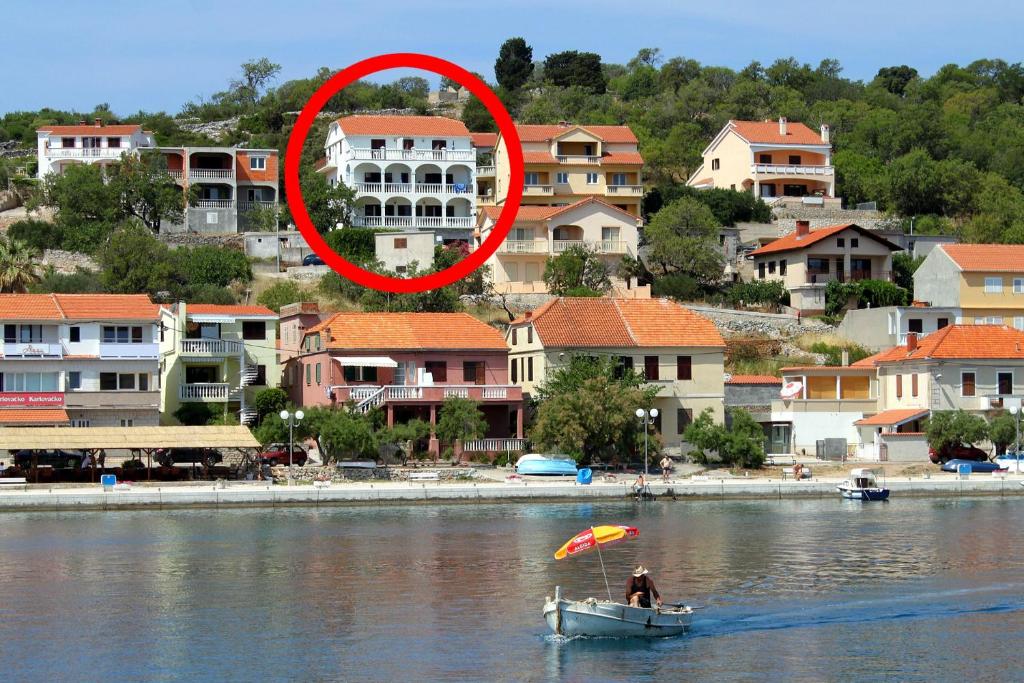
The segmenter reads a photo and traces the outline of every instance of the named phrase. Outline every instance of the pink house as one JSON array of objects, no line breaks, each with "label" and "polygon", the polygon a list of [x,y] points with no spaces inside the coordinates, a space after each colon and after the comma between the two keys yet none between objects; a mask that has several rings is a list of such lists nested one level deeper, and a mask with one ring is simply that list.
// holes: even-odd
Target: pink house
[{"label": "pink house", "polygon": [[[385,411],[388,426],[417,418],[436,425],[439,409],[447,397],[467,398],[478,402],[490,426],[484,443],[474,443],[466,450],[515,451],[523,447],[523,409],[522,388],[509,384],[507,347],[502,333],[465,313],[337,313],[322,317],[307,303],[281,308],[282,362],[286,363],[283,383],[293,403],[303,406],[339,406],[350,403],[355,411],[364,412],[380,407]],[[439,445],[432,434],[430,447],[435,453]]]}]

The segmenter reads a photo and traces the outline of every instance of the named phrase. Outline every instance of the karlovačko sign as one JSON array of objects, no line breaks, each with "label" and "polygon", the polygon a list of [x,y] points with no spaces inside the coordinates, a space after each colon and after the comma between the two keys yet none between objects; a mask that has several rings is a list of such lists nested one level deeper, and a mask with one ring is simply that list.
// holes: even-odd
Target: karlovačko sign
[{"label": "karlova\u010dko sign", "polygon": [[0,392],[0,407],[22,407],[26,406],[45,407],[62,407],[64,404],[64,394],[60,392]]}]

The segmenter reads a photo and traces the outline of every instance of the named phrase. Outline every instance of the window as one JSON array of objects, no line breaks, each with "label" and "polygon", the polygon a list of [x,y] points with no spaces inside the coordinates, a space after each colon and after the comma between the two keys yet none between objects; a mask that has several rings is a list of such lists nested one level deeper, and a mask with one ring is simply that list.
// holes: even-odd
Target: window
[{"label": "window", "polygon": [[593,145],[589,144],[585,144],[584,147],[584,155],[587,156],[594,156],[594,151]]},{"label": "window", "polygon": [[102,329],[102,339],[103,343],[114,343],[121,344],[142,342],[142,326],[136,326],[132,327],[126,326],[104,326]]},{"label": "window", "polygon": [[[305,369],[305,377],[306,385],[309,386],[311,385],[311,365],[306,364]],[[345,368],[346,373],[346,379],[348,379],[347,375],[348,373],[348,368]]]},{"label": "window", "polygon": [[895,391],[897,399],[902,398],[903,390],[903,375],[896,375],[895,380]]},{"label": "window", "polygon": [[779,261],[779,274],[783,276],[787,274],[787,259],[783,259]]},{"label": "window", "polygon": [[121,148],[121,137],[107,137],[107,148]]},{"label": "window", "polygon": [[315,371],[316,385],[320,385],[322,381],[322,365],[320,362],[316,362]]},{"label": "window", "polygon": [[76,343],[81,341],[81,328],[77,326],[72,326],[69,330],[69,342]]},{"label": "window", "polygon": [[841,248],[845,247],[845,239],[843,238],[837,238],[837,247]]},{"label": "window", "polygon": [[769,153],[760,153],[758,156],[758,163],[763,164],[772,164],[772,155]]},{"label": "window", "polygon": [[68,373],[67,382],[67,388],[71,390],[81,389],[81,371],[73,371]]},{"label": "window", "polygon": [[975,396],[975,390],[976,386],[975,379],[975,372],[961,372],[961,396],[966,397],[970,397]]},{"label": "window", "polygon": [[829,274],[829,260],[825,258],[815,258],[809,257],[807,260],[807,270],[809,275],[824,274]]},{"label": "window", "polygon": [[691,424],[693,419],[692,414],[692,409],[682,408],[677,408],[677,434],[682,435],[687,427]]},{"label": "window", "polygon": [[1002,396],[1005,395],[1013,395],[1013,373],[1008,371],[1009,372],[1001,372],[997,373],[997,393]]},{"label": "window", "polygon": [[533,340],[533,330],[532,325],[528,327],[527,328],[527,342],[528,344],[532,344]]},{"label": "window", "polygon": [[105,373],[100,373],[100,389],[104,391],[117,391],[117,373]]},{"label": "window", "polygon": [[1013,294],[1024,294],[1024,278],[1013,278]]},{"label": "window", "polygon": [[712,164],[711,166],[712,170],[719,170],[720,168],[720,159],[716,158],[712,160]]},{"label": "window", "polygon": [[533,357],[527,357],[527,371],[526,380],[533,382]]},{"label": "window", "polygon": [[134,419],[122,418],[118,421],[121,427],[134,427]]},{"label": "window", "polygon": [[1003,286],[1001,277],[985,277],[984,282],[984,289],[985,293],[995,293],[997,294],[1002,293],[1002,288]]},{"label": "window", "polygon": [[511,375],[511,382],[515,385],[518,381],[518,363],[516,359],[512,359],[510,371]]},{"label": "window", "polygon": [[242,326],[242,335],[244,340],[264,340],[266,336],[266,325],[265,321],[243,321]]},{"label": "window", "polygon": [[75,148],[75,137],[62,137],[61,140],[61,147],[66,149],[69,148]]},{"label": "window", "polygon": [[568,173],[564,172],[557,172],[556,175],[556,183],[561,184],[568,184],[569,180],[568,179]]},{"label": "window", "polygon": [[432,376],[433,382],[447,382],[447,361],[426,361],[424,364],[425,371]]},{"label": "window", "polygon": [[513,328],[511,334],[511,343],[513,346],[517,345],[517,334],[518,330],[515,328]]},{"label": "window", "polygon": [[474,384],[481,385],[485,383],[485,367],[483,361],[467,361],[463,363],[463,374],[464,382],[468,384]]},{"label": "window", "polygon": [[589,185],[594,185],[598,183],[599,174],[595,173],[586,173],[586,183]]},{"label": "window", "polygon": [[395,238],[394,243],[394,249],[406,249],[408,245],[407,244],[407,238]]},{"label": "window", "polygon": [[908,331],[916,333],[923,333],[923,319],[912,318],[908,320]]},{"label": "window", "polygon": [[256,375],[254,379],[253,384],[259,386],[267,386],[266,375],[266,365],[256,365]]},{"label": "window", "polygon": [[911,397],[918,397],[918,376],[916,373],[911,375]]},{"label": "window", "polygon": [[619,186],[623,186],[628,184],[627,177],[625,173],[613,173],[612,176],[612,185]]},{"label": "window", "polygon": [[850,243],[851,248],[858,248],[859,244],[859,238],[851,238]]},{"label": "window", "polygon": [[692,356],[677,356],[677,380],[692,380]]},{"label": "window", "polygon": [[798,165],[802,163],[802,159],[800,155],[788,155],[788,163],[791,165]]},{"label": "window", "polygon": [[[346,382],[367,382],[376,383],[378,376],[377,367],[345,366],[343,370],[343,376]],[[399,380],[398,368],[396,369],[395,380],[394,384],[405,384],[404,373]],[[399,368],[403,368],[400,364]]]},{"label": "window", "polygon": [[264,156],[249,156],[249,164],[250,170],[265,170],[267,158]]},{"label": "window", "polygon": [[758,275],[759,279],[765,279],[765,262],[758,262]]},{"label": "window", "polygon": [[87,419],[75,419],[71,420],[71,427],[90,427],[91,421]]},{"label": "window", "polygon": [[138,391],[149,391],[149,375],[146,373],[140,373],[138,376]]},{"label": "window", "polygon": [[135,390],[136,386],[136,374],[123,373],[118,375],[119,390]]},{"label": "window", "polygon": [[1020,330],[1024,330],[1024,316],[1015,316],[1013,324],[1014,328]]},{"label": "window", "polygon": [[526,172],[524,175],[524,184],[529,186],[530,185],[540,185],[539,174],[535,172]]},{"label": "window", "polygon": [[644,360],[645,378],[649,381],[655,381],[659,380],[659,360],[658,356],[645,356]]},{"label": "window", "polygon": [[776,263],[775,261],[772,261],[768,262],[768,273],[773,275],[776,271]]}]

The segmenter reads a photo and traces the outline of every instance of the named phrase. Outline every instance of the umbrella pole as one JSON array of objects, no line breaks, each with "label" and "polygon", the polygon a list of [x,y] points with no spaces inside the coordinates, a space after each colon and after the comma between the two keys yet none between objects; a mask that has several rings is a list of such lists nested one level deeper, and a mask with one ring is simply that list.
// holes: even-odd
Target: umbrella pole
[{"label": "umbrella pole", "polygon": [[592,526],[591,531],[594,536],[595,546],[597,548],[603,576],[609,600],[609,602],[613,602],[612,597],[603,560],[603,556],[600,549],[600,545],[595,534]]}]

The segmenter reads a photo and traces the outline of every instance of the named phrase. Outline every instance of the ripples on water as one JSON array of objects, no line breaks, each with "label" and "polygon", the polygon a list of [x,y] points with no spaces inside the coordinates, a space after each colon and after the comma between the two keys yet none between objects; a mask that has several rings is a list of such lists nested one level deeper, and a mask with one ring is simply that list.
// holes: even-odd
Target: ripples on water
[{"label": "ripples on water", "polygon": [[[1024,680],[1024,500],[976,499],[942,500],[898,499],[884,505],[836,501],[708,502],[305,509],[3,515],[0,522],[0,636],[6,680],[681,680]],[[555,638],[548,633],[539,610],[557,582],[569,596],[602,595],[604,584],[595,555],[555,563],[552,551],[582,528],[605,521],[637,524],[642,536],[605,552],[612,590],[618,599],[633,563],[649,565],[665,598],[702,604],[689,637],[652,642]]]}]

